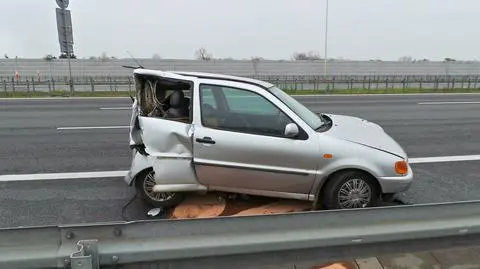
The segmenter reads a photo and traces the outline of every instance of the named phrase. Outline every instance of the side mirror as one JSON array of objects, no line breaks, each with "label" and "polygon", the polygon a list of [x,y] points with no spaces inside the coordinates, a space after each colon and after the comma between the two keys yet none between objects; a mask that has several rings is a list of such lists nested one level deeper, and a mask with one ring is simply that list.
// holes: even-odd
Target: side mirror
[{"label": "side mirror", "polygon": [[299,130],[298,126],[294,123],[290,123],[286,125],[284,135],[288,138],[293,138],[299,135]]}]

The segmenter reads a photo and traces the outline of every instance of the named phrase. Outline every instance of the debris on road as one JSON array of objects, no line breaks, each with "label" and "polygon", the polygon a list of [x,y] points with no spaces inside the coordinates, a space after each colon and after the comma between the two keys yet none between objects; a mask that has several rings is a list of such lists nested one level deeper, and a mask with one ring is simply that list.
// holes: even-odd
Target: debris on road
[{"label": "debris on road", "polygon": [[169,219],[201,218],[205,218],[218,217],[225,210],[226,204],[225,200],[213,193],[212,194],[202,195],[192,195],[188,196],[185,200],[173,209],[171,215],[170,213]]},{"label": "debris on road", "polygon": [[311,210],[311,202],[305,201],[267,198],[263,197],[237,196],[224,195],[217,193],[212,193],[205,195],[190,195],[181,203],[172,209],[168,219],[206,218],[225,216],[237,216],[260,215],[297,212],[306,211]]}]

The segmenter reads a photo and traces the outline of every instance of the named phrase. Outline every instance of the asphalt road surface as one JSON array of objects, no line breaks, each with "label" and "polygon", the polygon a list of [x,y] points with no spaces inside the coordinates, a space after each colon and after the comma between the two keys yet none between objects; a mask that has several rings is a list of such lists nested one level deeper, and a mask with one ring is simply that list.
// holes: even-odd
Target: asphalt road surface
[{"label": "asphalt road surface", "polygon": [[[128,170],[131,152],[128,147],[128,128],[131,102],[129,98],[110,99],[26,100],[0,100],[0,175]],[[480,155],[480,94],[455,95],[330,96],[298,97],[301,102],[316,112],[321,112],[356,116],[378,123],[405,148],[410,158],[467,155]],[[122,207],[134,194],[133,189],[127,187],[121,178],[104,178],[100,179],[76,179],[18,182],[0,182],[0,227],[27,225],[63,224],[82,222],[122,220]],[[480,161],[450,162],[418,164],[413,165],[416,178],[410,190],[398,196],[405,203],[429,203],[480,199]],[[128,219],[144,218],[146,209],[137,199],[127,208],[126,215]],[[112,129],[92,129],[87,127],[106,127]]]}]

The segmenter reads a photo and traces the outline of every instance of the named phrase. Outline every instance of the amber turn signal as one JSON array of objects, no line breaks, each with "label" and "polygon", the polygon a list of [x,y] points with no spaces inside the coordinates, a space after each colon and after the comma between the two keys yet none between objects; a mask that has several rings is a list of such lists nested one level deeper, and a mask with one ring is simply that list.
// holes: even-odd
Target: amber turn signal
[{"label": "amber turn signal", "polygon": [[398,174],[404,175],[408,173],[408,166],[407,162],[403,161],[399,161],[395,163],[395,172]]}]

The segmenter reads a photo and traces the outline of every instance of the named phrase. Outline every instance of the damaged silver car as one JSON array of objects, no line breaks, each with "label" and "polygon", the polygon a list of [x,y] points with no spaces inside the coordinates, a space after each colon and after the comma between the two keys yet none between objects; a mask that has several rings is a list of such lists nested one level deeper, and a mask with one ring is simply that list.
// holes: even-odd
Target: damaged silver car
[{"label": "damaged silver car", "polygon": [[313,209],[323,208],[328,209],[358,208],[374,206],[382,199],[391,198],[396,193],[407,190],[412,182],[413,174],[405,151],[377,124],[355,117],[327,114],[314,113],[289,95],[270,83],[246,78],[215,74],[182,72],[167,72],[137,68],[134,72],[136,95],[133,103],[130,127],[130,146],[133,152],[131,168],[125,179],[130,186],[135,186],[146,201],[155,207],[171,207],[179,204],[186,195],[193,192],[205,193],[211,191],[304,200],[312,201]]}]

